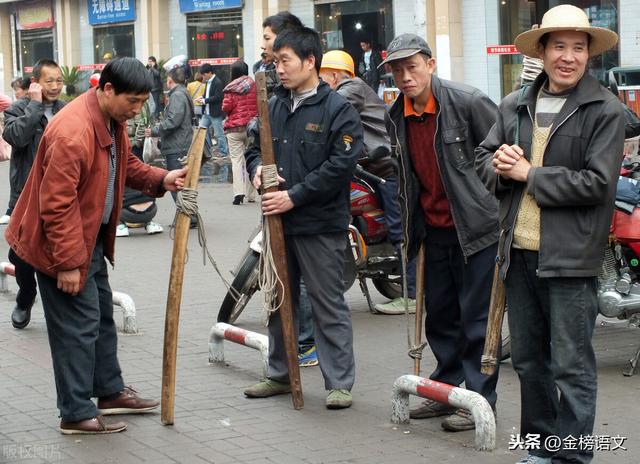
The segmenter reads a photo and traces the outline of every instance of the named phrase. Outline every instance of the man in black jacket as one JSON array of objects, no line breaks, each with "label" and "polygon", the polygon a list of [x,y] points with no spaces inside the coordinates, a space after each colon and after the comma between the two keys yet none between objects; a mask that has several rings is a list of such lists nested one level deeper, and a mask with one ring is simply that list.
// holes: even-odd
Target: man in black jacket
[{"label": "man in black jacket", "polygon": [[361,58],[358,65],[358,74],[377,94],[380,83],[380,74],[379,67],[382,60],[380,52],[372,48],[372,44],[370,40],[364,40],[360,42],[360,46],[363,51]]},{"label": "man in black jacket", "polygon": [[[322,54],[320,36],[309,28],[287,29],[277,36],[274,46],[277,68],[282,85],[276,88],[275,95],[268,104],[280,191],[262,196],[262,210],[265,215],[282,214],[294,309],[298,307],[300,275],[304,278],[314,317],[317,352],[328,393],[326,407],[333,409],[350,407],[352,400],[351,391],[355,374],[350,314],[344,298],[343,262],[350,216],[350,180],[362,148],[362,129],[358,113],[344,98],[331,90],[318,76]],[[269,367],[266,379],[244,391],[247,397],[266,397],[289,392],[288,375],[282,334],[280,314],[276,312],[271,316],[269,324]],[[247,167],[257,189],[264,183],[259,137],[255,135],[254,143],[246,153]]]},{"label": "man in black jacket", "polygon": [[[204,113],[200,121],[200,127],[209,129],[212,125],[217,140],[218,150],[222,156],[228,155],[228,149],[223,127],[223,123],[225,115],[222,110],[223,92],[224,87],[220,79],[216,76],[212,65],[206,63],[201,66],[200,71],[206,84],[204,95],[196,100],[199,103],[204,105]],[[208,129],[206,136],[208,147],[212,146],[210,133]]]},{"label": "man in black jacket", "polygon": [[[430,379],[458,386],[464,381],[466,388],[482,395],[495,409],[497,373],[490,377],[480,374],[480,363],[484,345],[498,231],[496,202],[475,173],[473,166],[475,147],[484,139],[495,119],[497,106],[485,95],[475,88],[441,79],[433,75],[436,65],[427,42],[415,34],[402,34],[389,44],[387,58],[382,64],[389,63],[397,86],[402,92],[390,110],[387,127],[393,150],[399,161],[400,200],[405,236],[405,246],[410,257],[414,256],[423,241],[426,249],[425,278],[426,338],[437,360],[437,366]],[[427,418],[448,415],[441,425],[448,431],[471,430],[476,425],[469,411],[428,400],[410,413],[412,418]]]},{"label": "man in black jacket", "polygon": [[[44,129],[48,123],[65,104],[59,98],[63,86],[62,73],[57,63],[51,60],[39,60],[34,67],[27,97],[19,100],[5,111],[5,128],[2,136],[12,147],[12,156],[10,162],[10,197],[8,213],[9,217],[27,181]],[[15,266],[16,279],[19,289],[16,298],[16,305],[12,313],[12,325],[18,329],[24,328],[30,323],[31,311],[37,292],[34,268],[23,261],[10,249],[8,258]]]},{"label": "man in black jacket", "polygon": [[583,9],[562,4],[545,13],[540,28],[523,33],[516,38],[515,45],[526,56],[543,58],[544,70],[530,86],[509,95],[501,102],[498,120],[477,150],[476,169],[487,186],[499,200],[501,236],[498,254],[506,289],[511,337],[511,358],[521,384],[521,434],[524,440],[534,436],[542,445],[521,462],[537,464],[556,463],[589,463],[593,457],[593,446],[555,447],[555,438],[592,436],[596,407],[597,376],[595,356],[591,341],[598,309],[597,282],[608,237],[624,140],[624,116],[619,100],[586,72],[588,60],[613,47],[618,36],[612,31],[591,26]]}]

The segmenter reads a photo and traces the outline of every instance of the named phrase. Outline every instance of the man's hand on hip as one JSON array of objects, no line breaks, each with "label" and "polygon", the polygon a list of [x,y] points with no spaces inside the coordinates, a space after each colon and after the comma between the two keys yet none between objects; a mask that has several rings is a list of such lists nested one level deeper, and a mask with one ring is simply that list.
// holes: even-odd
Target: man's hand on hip
[{"label": "man's hand on hip", "polygon": [[67,271],[62,271],[58,273],[57,278],[57,288],[63,292],[71,294],[72,296],[76,296],[80,290],[80,270],[78,269]]},{"label": "man's hand on hip", "polygon": [[276,191],[278,192],[264,193],[262,196],[262,211],[265,216],[271,215],[282,214],[292,209],[294,205],[290,198],[287,191]]}]

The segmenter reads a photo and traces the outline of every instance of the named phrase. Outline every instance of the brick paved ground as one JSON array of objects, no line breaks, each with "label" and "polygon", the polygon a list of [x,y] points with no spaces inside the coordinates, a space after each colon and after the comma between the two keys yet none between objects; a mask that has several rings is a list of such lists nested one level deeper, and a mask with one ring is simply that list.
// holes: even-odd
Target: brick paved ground
[{"label": "brick paved ground", "polygon": [[[317,463],[514,463],[523,453],[508,450],[509,434],[517,432],[519,416],[518,382],[509,363],[503,365],[499,385],[497,449],[489,454],[473,451],[474,432],[455,434],[442,432],[439,420],[414,421],[408,426],[394,426],[389,422],[391,388],[395,378],[412,370],[406,351],[406,319],[402,316],[379,316],[368,313],[365,300],[357,287],[350,290],[347,297],[353,314],[357,371],[353,408],[341,411],[329,411],[324,408],[325,393],[318,368],[302,369],[305,409],[295,412],[288,396],[259,400],[244,399],[242,389],[261,378],[261,365],[257,352],[232,344],[226,345],[227,365],[208,365],[208,333],[226,290],[210,265],[204,267],[195,234],[191,234],[181,315],[174,427],[162,426],[159,413],[127,418],[130,426],[125,433],[96,437],[67,437],[59,434],[51,361],[40,301],[36,303],[31,324],[23,331],[14,330],[9,321],[16,289],[15,282],[10,281],[10,293],[0,296],[0,462],[119,463],[276,463],[280,464]],[[126,382],[144,394],[159,397],[160,389],[164,317],[172,242],[167,227],[165,233],[150,237],[135,229],[130,237],[118,239],[115,269],[111,271],[112,288],[132,295],[137,305],[140,334],[119,336],[119,354]],[[628,379],[620,374],[640,337],[626,326],[598,327],[595,338],[599,365],[599,404],[595,432],[600,435],[624,435],[628,451],[599,452],[597,463],[639,463],[639,419],[640,375]],[[259,218],[257,205],[231,206],[232,193],[229,185],[202,184],[199,202],[212,252],[227,277],[246,246],[246,240]],[[264,332],[258,299],[252,300],[239,321],[243,328]],[[159,201],[158,222],[165,226],[172,222],[172,203],[168,197]],[[8,163],[0,163],[0,205],[5,205],[8,197]],[[422,365],[429,371],[435,363],[428,350]],[[3,240],[0,244],[0,260],[6,259],[7,247]],[[115,318],[121,327],[122,319],[119,310]],[[374,293],[375,302],[383,298]]]}]

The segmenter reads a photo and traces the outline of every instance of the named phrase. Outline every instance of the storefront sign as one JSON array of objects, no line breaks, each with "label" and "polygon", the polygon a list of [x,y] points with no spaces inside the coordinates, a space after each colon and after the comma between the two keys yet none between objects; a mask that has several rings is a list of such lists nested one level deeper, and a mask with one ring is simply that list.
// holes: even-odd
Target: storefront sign
[{"label": "storefront sign", "polygon": [[502,55],[519,54],[518,50],[516,49],[515,45],[496,45],[492,46],[487,46],[486,51],[488,55],[495,54]]},{"label": "storefront sign", "polygon": [[40,1],[36,1],[24,2],[17,5],[17,26],[18,30],[26,30],[46,28],[52,28],[54,25],[51,3],[49,0],[44,0]]},{"label": "storefront sign", "polygon": [[33,67],[31,66],[27,66],[23,68],[24,73],[28,74],[33,72]]},{"label": "storefront sign", "polygon": [[96,63],[98,64],[94,64],[78,65],[76,67],[77,71],[102,70],[106,64],[102,63]]},{"label": "storefront sign", "polygon": [[233,8],[242,8],[242,0],[180,0],[180,13],[187,13],[212,10],[217,10]]},{"label": "storefront sign", "polygon": [[230,65],[239,60],[241,58],[235,57],[231,58],[217,58],[195,59],[189,60],[188,62],[190,66],[200,66],[204,64],[219,65]]},{"label": "storefront sign", "polygon": [[135,4],[135,0],[87,0],[88,8],[88,13],[89,23],[92,25],[114,23],[129,21],[135,21],[136,17]]}]

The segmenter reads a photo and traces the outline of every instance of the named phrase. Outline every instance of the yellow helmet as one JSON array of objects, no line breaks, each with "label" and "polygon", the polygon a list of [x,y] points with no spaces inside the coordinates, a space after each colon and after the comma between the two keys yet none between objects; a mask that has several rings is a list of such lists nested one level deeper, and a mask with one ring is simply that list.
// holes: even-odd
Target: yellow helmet
[{"label": "yellow helmet", "polygon": [[339,50],[331,50],[324,54],[322,60],[321,69],[333,69],[346,71],[348,73],[353,77],[355,76],[354,67],[354,63],[353,59],[347,52]]}]

